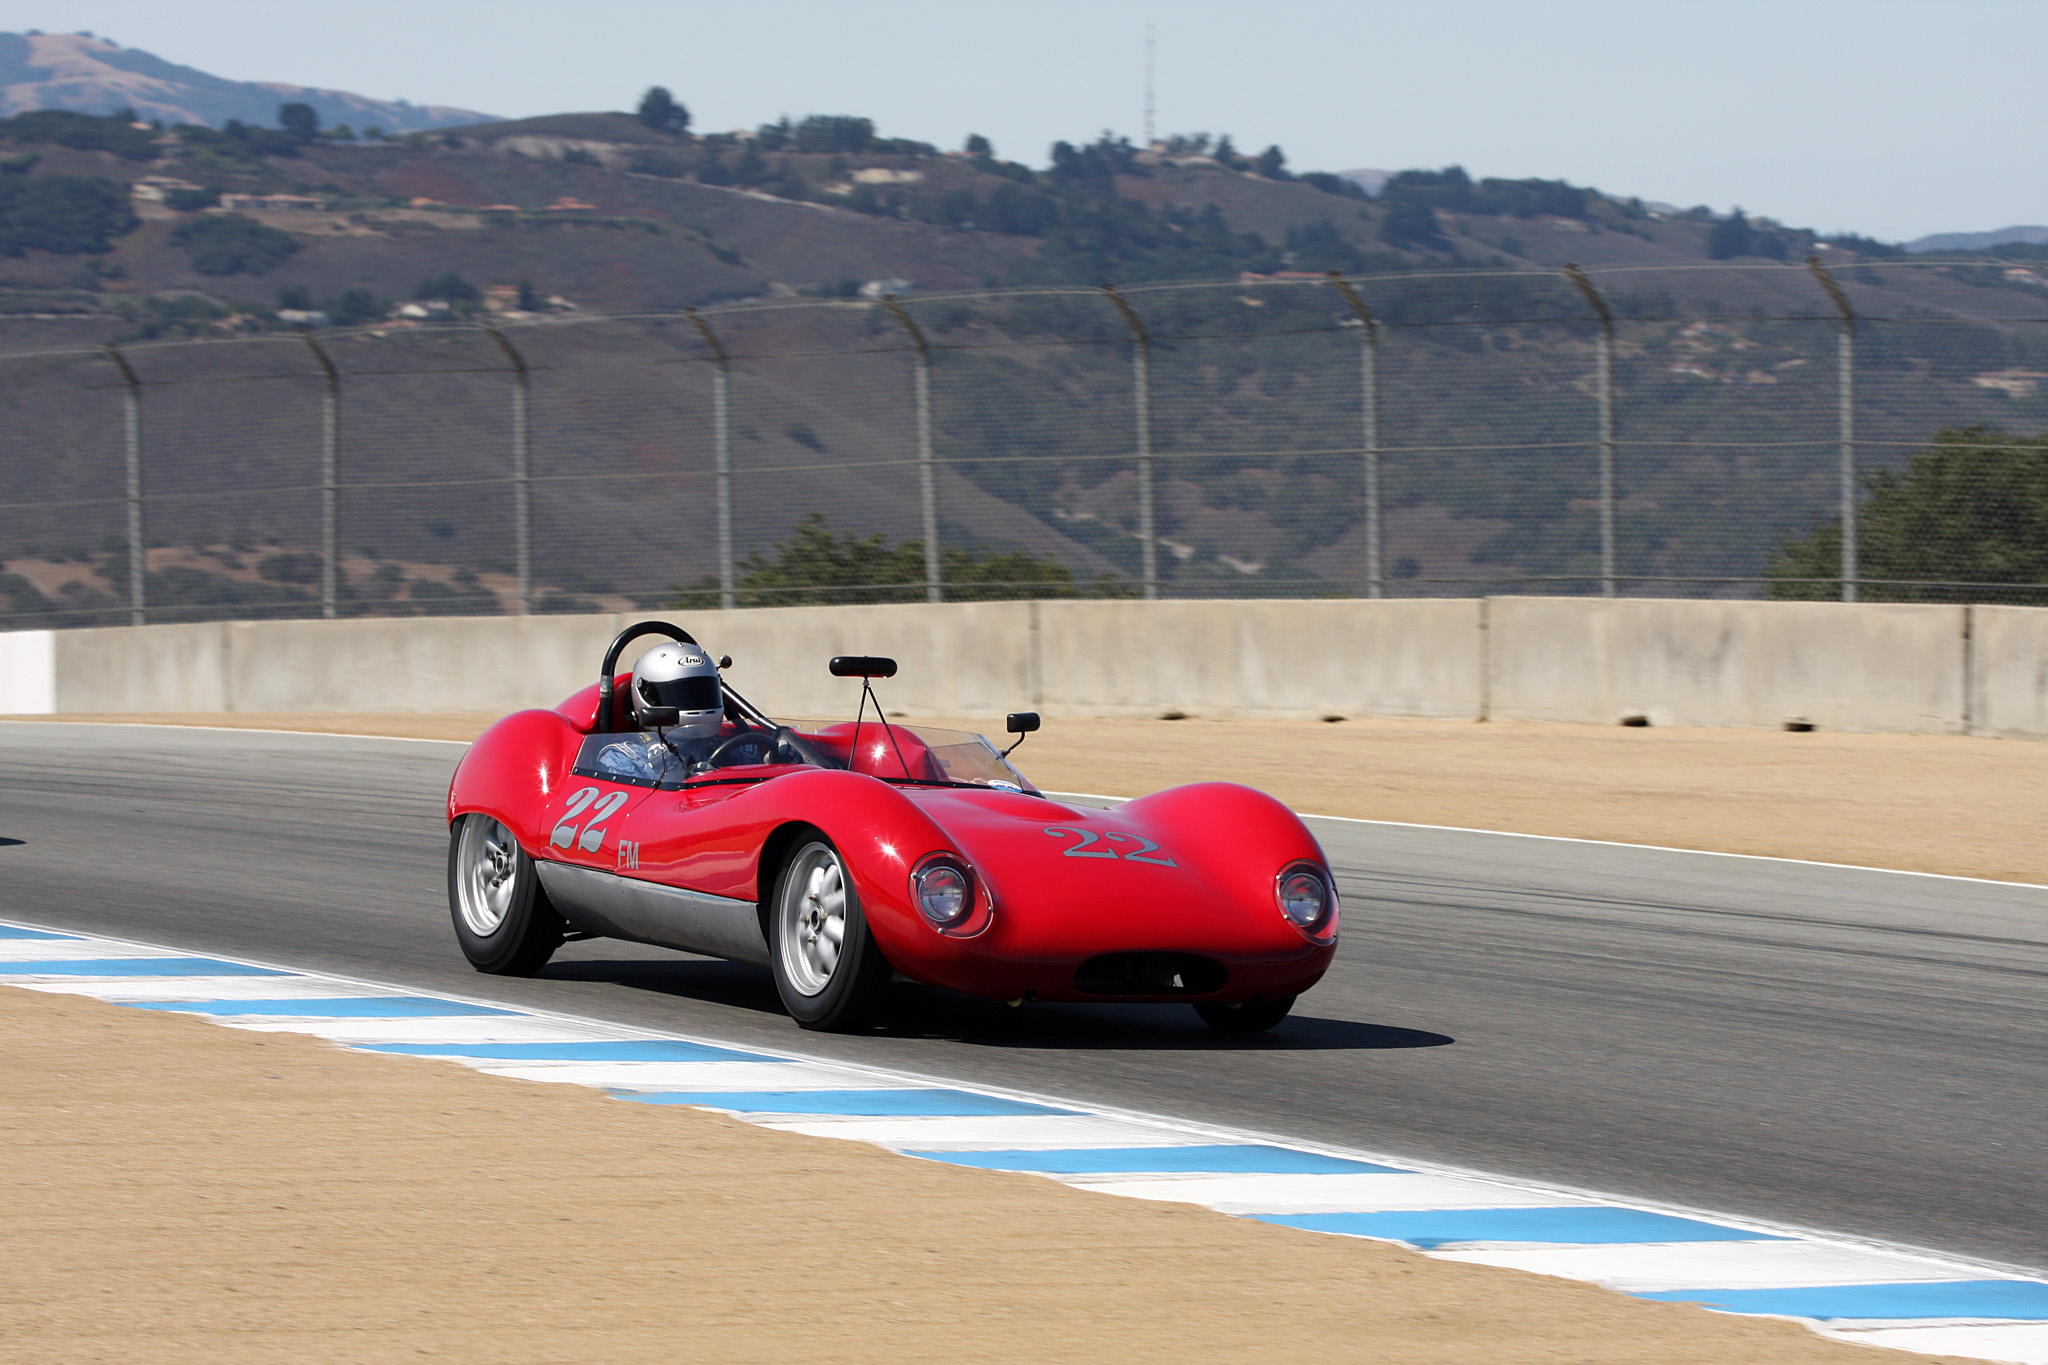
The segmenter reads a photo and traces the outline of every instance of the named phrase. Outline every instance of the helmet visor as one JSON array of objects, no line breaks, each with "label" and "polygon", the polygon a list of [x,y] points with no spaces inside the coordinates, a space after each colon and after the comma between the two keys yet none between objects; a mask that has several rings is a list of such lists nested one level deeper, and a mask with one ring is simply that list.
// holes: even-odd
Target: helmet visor
[{"label": "helmet visor", "polygon": [[660,681],[641,679],[637,686],[638,699],[642,705],[671,707],[683,713],[717,710],[723,708],[720,681],[714,676],[698,676]]}]

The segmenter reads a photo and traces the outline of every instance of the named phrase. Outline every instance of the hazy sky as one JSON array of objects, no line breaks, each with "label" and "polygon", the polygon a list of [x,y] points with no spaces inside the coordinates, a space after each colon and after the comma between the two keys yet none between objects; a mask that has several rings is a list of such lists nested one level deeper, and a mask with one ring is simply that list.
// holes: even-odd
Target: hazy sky
[{"label": "hazy sky", "polygon": [[1560,177],[1622,195],[1744,209],[1823,230],[1851,229],[1890,239],[2048,221],[2048,0],[1261,0],[1152,1],[786,0],[714,4],[698,0],[360,0],[318,5],[244,0],[0,0],[0,29],[92,32],[226,77],[294,82],[519,116],[579,109],[629,108],[648,84],[667,84],[693,111],[699,131],[751,126],[786,113],[855,113],[875,118],[884,132],[955,147],[969,131],[991,136],[1000,153],[1041,165],[1052,140],[1142,131],[1145,26],[1156,26],[1158,131],[1229,131],[1243,149],[1280,143],[1295,169],[1464,165],[1476,175]]}]

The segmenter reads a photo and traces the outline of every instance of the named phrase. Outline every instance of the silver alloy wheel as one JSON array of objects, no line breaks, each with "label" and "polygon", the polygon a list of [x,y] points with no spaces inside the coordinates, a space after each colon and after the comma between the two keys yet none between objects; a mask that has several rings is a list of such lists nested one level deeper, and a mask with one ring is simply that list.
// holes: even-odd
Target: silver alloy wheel
[{"label": "silver alloy wheel", "polygon": [[464,823],[458,851],[458,909],[467,928],[482,939],[498,931],[512,905],[520,854],[516,842],[507,827],[487,815],[474,814]]},{"label": "silver alloy wheel", "polygon": [[799,851],[785,876],[777,909],[777,938],[784,977],[797,992],[806,997],[817,996],[832,983],[847,927],[849,889],[842,861],[834,849],[823,843],[811,843]]}]

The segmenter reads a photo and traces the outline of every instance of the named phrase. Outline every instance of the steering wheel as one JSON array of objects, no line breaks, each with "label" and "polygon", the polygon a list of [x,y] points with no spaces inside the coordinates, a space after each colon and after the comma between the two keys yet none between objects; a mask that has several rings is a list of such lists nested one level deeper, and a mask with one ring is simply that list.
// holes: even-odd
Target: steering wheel
[{"label": "steering wheel", "polygon": [[[714,747],[704,760],[705,766],[713,768],[751,763],[764,764],[772,761],[780,736],[780,731],[766,732],[756,729],[747,729],[728,736]],[[731,756],[750,748],[758,752],[758,757],[738,758]]]}]

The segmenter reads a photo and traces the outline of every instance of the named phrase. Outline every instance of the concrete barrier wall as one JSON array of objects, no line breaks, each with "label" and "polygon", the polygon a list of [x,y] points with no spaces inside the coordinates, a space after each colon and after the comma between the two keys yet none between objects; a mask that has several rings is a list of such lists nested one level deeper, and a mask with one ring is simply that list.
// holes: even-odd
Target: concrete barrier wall
[{"label": "concrete barrier wall", "polygon": [[[834,653],[876,653],[898,658],[902,671],[878,690],[892,713],[989,717],[1028,707],[1052,716],[1150,714],[1261,716],[1378,715],[1612,723],[1637,714],[1657,725],[1779,726],[1793,720],[1839,730],[2048,738],[2048,609],[1676,600],[1496,598],[1483,600],[1069,601],[790,608],[698,613],[683,621],[712,652],[733,655],[732,684],[772,713],[811,717],[850,714],[859,684],[829,677],[823,664]],[[0,706],[10,713],[141,714],[176,711],[502,711],[553,703],[594,679],[604,644],[637,616],[385,619],[222,623],[0,635]]]},{"label": "concrete barrier wall", "polygon": [[2048,609],[1986,606],[1971,608],[1971,668],[1970,709],[1973,733],[1993,737],[2039,739],[2048,738]]},{"label": "concrete barrier wall", "polygon": [[1501,598],[1490,601],[1491,716],[1500,719],[1614,722],[1640,715],[1652,724],[1777,727],[1794,720],[1824,729],[1916,733],[1963,733],[1967,727],[1965,607],[1801,602],[1610,600]]}]

